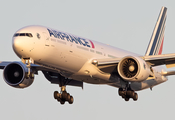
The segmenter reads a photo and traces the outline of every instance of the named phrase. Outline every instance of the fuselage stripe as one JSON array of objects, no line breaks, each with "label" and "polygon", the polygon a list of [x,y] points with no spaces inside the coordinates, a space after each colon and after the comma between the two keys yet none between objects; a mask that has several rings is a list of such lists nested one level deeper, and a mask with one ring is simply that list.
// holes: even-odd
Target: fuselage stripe
[{"label": "fuselage stripe", "polygon": [[90,40],[89,40],[92,46],[92,48],[95,48],[94,43]]}]

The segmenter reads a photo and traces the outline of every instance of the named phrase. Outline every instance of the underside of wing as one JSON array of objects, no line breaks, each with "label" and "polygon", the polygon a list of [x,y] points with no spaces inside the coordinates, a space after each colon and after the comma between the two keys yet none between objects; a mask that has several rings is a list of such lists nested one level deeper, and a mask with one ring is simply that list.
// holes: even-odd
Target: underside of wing
[{"label": "underside of wing", "polygon": [[7,62],[1,61],[0,64],[0,69],[4,69],[5,66],[11,63],[12,62]]},{"label": "underside of wing", "polygon": [[98,69],[102,71],[103,72],[108,73],[112,73],[115,69],[119,62],[122,58],[108,58],[104,59],[95,59],[92,61],[92,65],[93,64],[98,67]]}]

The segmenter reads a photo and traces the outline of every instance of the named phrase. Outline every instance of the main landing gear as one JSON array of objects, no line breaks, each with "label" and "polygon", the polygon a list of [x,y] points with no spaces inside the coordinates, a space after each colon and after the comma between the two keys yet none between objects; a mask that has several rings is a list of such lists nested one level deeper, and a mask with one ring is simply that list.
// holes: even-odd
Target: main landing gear
[{"label": "main landing gear", "polygon": [[138,99],[138,94],[130,88],[130,85],[128,88],[124,89],[123,88],[119,88],[118,93],[119,93],[119,97],[120,96],[124,99],[126,100],[124,101],[129,101],[130,97],[131,98],[135,101],[139,100]]},{"label": "main landing gear", "polygon": [[66,87],[64,86],[61,87],[61,92],[60,93],[57,91],[54,92],[54,98],[57,99],[58,103],[59,102],[63,105],[66,101],[70,103],[68,104],[72,104],[74,100],[73,97],[74,96],[71,96],[68,92],[67,94]]}]

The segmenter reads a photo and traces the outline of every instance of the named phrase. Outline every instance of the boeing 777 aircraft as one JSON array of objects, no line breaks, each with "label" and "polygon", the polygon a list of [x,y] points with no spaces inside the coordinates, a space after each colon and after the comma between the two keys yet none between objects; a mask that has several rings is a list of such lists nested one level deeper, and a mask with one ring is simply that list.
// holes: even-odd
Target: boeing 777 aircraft
[{"label": "boeing 777 aircraft", "polygon": [[0,62],[0,68],[3,69],[3,76],[6,83],[11,86],[17,88],[25,88],[31,85],[34,80],[34,76],[38,74],[38,71],[42,71],[42,72],[47,80],[54,84],[58,84],[61,88],[60,93],[56,91],[54,93],[54,98],[62,104],[64,104],[66,101],[71,104],[73,103],[73,97],[66,90],[66,85],[81,87],[83,88],[83,82],[93,84],[104,84],[119,88],[118,91],[119,95],[128,102],[131,97],[135,102],[138,98],[138,94],[134,91],[137,91],[145,89],[150,88],[166,81],[167,81],[167,76],[175,74],[175,71],[165,71],[162,65],[166,65],[167,68],[175,67],[175,54],[167,54],[161,55],[163,46],[165,26],[167,7],[162,7],[145,55],[141,56],[130,52],[91,40],[80,37],[67,33],[52,29],[47,27],[39,26],[31,26],[25,27],[19,30],[15,33],[13,37],[12,42],[13,49],[16,54],[22,61],[18,61],[10,62],[4,61]]}]

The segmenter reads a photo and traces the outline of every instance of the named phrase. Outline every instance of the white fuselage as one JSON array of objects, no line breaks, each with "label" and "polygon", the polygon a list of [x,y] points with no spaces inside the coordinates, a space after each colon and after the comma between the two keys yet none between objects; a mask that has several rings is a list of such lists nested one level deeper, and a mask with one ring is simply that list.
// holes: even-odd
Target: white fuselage
[{"label": "white fuselage", "polygon": [[[68,78],[71,78],[76,80],[85,82],[93,84],[106,84],[117,87],[125,86],[125,81],[121,80],[118,76],[113,76],[108,73],[103,73],[92,64],[92,60],[94,59],[117,58],[121,58],[130,55],[135,56],[139,56],[139,55],[126,51],[104,44],[90,40],[79,37],[63,32],[40,26],[30,26],[21,29],[15,33],[31,33],[34,37],[21,36],[13,37],[13,48],[16,54],[21,58],[31,58],[34,62],[36,64],[47,67],[51,69],[55,69],[62,75]],[[156,79],[146,80],[142,82],[136,82],[132,84],[133,89],[139,90],[154,86],[167,80],[166,78],[162,78],[162,76],[155,70]]]}]

